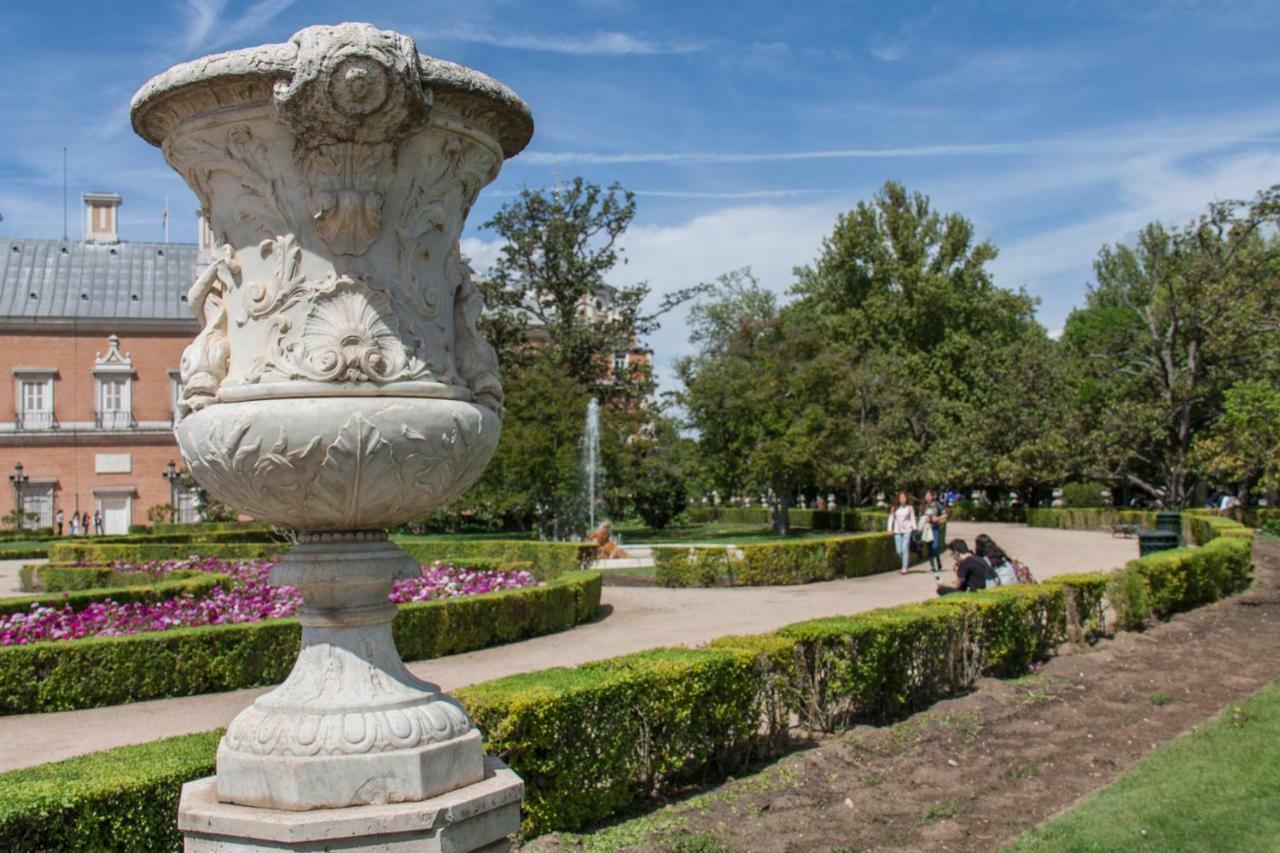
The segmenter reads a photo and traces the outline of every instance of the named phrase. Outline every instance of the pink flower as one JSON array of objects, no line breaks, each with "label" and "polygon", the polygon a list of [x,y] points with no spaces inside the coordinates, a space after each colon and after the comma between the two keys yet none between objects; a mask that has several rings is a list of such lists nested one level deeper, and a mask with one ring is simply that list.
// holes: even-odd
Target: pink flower
[{"label": "pink flower", "polygon": [[[231,575],[230,589],[218,587],[199,598],[189,593],[160,602],[119,603],[112,600],[97,602],[76,613],[69,607],[31,605],[30,610],[0,617],[0,646],[97,636],[119,636],[187,627],[260,621],[294,615],[301,603],[301,595],[296,588],[270,585],[269,576],[273,563],[259,560],[229,561],[211,557],[192,557],[185,560],[154,561],[140,564],[116,563],[115,570],[144,573],[158,579],[177,570],[213,572]],[[424,565],[421,577],[394,581],[389,599],[396,603],[433,600],[534,586],[537,582],[530,573],[471,569],[450,563]]]}]

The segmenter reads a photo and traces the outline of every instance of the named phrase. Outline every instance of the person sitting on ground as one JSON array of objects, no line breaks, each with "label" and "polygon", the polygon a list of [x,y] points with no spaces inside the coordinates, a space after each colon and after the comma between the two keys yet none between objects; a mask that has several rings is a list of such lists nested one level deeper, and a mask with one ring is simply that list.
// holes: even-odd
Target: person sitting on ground
[{"label": "person sitting on ground", "polygon": [[951,584],[939,584],[937,588],[938,595],[945,595],[958,592],[978,591],[986,588],[986,577],[990,567],[983,558],[971,553],[964,539],[953,539],[948,544],[948,549],[953,561],[956,580]]},{"label": "person sitting on ground", "polygon": [[979,534],[975,540],[975,553],[983,558],[991,568],[995,578],[995,584],[1000,586],[1017,584],[1019,581],[1014,566],[1014,562],[987,534]]}]

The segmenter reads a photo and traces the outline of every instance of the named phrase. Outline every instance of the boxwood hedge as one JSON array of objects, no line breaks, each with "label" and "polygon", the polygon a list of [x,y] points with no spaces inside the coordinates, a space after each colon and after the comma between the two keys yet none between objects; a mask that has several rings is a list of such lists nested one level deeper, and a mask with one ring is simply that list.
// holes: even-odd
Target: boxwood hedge
[{"label": "boxwood hedge", "polygon": [[[0,715],[69,710],[274,684],[283,680],[293,665],[300,642],[300,627],[294,618],[190,628],[118,637],[105,637],[0,647]],[[403,659],[414,660],[467,651],[569,628],[593,617],[599,607],[601,580],[599,572],[573,572],[539,586],[467,597],[401,604],[392,628]]]},{"label": "boxwood hedge", "polygon": [[162,578],[152,578],[154,582],[127,586],[107,586],[87,589],[76,587],[74,592],[63,592],[46,595],[13,597],[0,599],[0,616],[29,610],[32,605],[60,607],[70,606],[73,611],[80,611],[92,604],[108,600],[118,603],[155,602],[190,594],[197,597],[207,595],[216,587],[228,588],[231,581],[230,575],[205,572],[174,572]]},{"label": "boxwood hedge", "polygon": [[885,533],[825,538],[812,538],[774,543],[748,544],[736,549],[706,546],[666,548],[654,547],[655,578],[659,584],[672,587],[726,585],[785,585],[863,576],[892,570],[900,565],[892,535]]},{"label": "boxwood hedge", "polygon": [[[486,750],[503,758],[526,782],[524,832],[531,835],[554,829],[573,829],[615,815],[640,799],[665,794],[690,781],[715,778],[785,747],[787,726],[794,717],[813,729],[836,729],[856,723],[889,720],[971,687],[978,674],[1016,675],[1105,609],[1121,606],[1109,598],[1117,578],[1143,590],[1157,617],[1184,610],[1245,587],[1251,571],[1251,547],[1247,539],[1219,537],[1200,549],[1179,549],[1136,560],[1111,575],[1095,573],[1059,577],[1038,585],[997,589],[843,617],[798,623],[767,635],[723,638],[702,649],[661,649],[585,665],[521,674],[456,691],[486,737]],[[211,773],[217,732],[115,750],[0,776],[0,833],[14,849],[176,847],[179,843],[173,817],[179,783]]]}]

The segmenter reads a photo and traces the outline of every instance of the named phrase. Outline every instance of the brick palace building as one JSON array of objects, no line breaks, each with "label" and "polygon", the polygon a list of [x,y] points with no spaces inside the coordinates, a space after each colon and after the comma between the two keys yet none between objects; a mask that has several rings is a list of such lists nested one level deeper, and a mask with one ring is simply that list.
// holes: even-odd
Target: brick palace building
[{"label": "brick palace building", "polygon": [[[11,475],[19,463],[27,480],[21,487],[24,510],[38,514],[37,525],[48,526],[60,508],[68,525],[74,512],[103,513],[105,533],[126,533],[129,525],[146,523],[148,507],[171,502],[170,485],[163,475],[170,459],[182,466],[173,432],[180,354],[200,329],[185,301],[199,257],[210,248],[211,235],[201,226],[201,245],[120,241],[117,227],[120,196],[107,193],[86,193],[84,241],[0,238],[0,368],[9,375],[0,384],[0,473]],[[0,515],[15,508],[15,488],[0,478]],[[184,516],[192,515],[191,494],[177,495]]]}]

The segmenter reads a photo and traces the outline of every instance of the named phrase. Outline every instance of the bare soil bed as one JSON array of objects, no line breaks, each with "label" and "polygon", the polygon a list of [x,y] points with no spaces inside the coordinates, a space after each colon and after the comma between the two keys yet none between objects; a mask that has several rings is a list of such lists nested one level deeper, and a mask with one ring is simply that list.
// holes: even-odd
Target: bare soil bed
[{"label": "bare soil bed", "polygon": [[[1186,732],[1280,676],[1280,543],[1260,538],[1255,550],[1256,576],[1249,591],[1137,633],[1125,633],[1084,650],[1055,657],[1033,675],[1010,681],[984,679],[973,694],[943,702],[891,728],[862,727],[780,760],[749,777],[734,780],[642,818],[582,840],[589,846],[649,850],[714,850],[785,851],[834,850],[990,851],[1067,807],[1083,795],[1112,782],[1144,754]],[[573,848],[575,839],[546,837],[533,843],[539,849]]]}]

